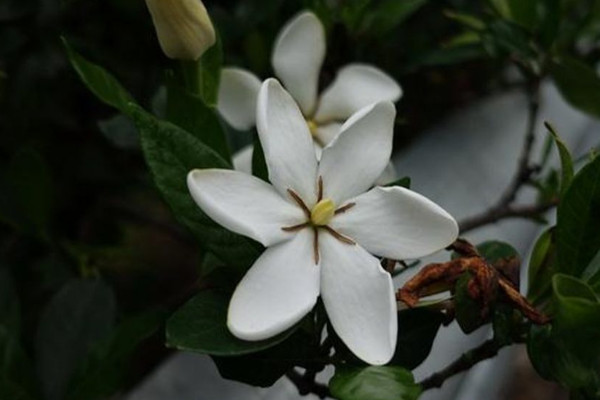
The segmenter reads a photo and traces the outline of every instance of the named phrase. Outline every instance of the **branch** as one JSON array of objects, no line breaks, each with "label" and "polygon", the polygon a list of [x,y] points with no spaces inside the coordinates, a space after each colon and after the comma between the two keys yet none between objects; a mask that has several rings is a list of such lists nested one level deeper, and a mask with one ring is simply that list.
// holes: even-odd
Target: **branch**
[{"label": "branch", "polygon": [[554,200],[547,203],[518,206],[506,205],[500,208],[498,207],[494,207],[481,214],[467,218],[459,222],[459,227],[461,234],[463,234],[469,231],[498,221],[503,219],[512,218],[529,218],[534,217],[555,207],[559,201]]},{"label": "branch", "polygon": [[315,374],[309,374],[303,375],[292,369],[286,373],[287,378],[296,386],[300,395],[304,396],[308,394],[313,394],[321,399],[325,399],[331,396],[328,386],[322,384],[315,381]]},{"label": "branch", "polygon": [[[539,81],[537,79],[530,84],[527,91],[528,97],[528,117],[526,131],[521,154],[518,160],[517,169],[511,181],[496,204],[487,210],[480,214],[467,218],[459,223],[462,235],[468,231],[505,218],[514,217],[526,217],[535,215],[534,211],[541,212],[551,208],[551,206],[545,205],[537,206],[537,205],[518,208],[511,207],[520,189],[529,182],[532,175],[537,170],[530,163],[531,154],[535,138],[535,131],[539,110]],[[539,207],[543,211],[536,211]]]},{"label": "branch", "polygon": [[504,346],[491,338],[479,346],[465,353],[445,368],[418,383],[422,387],[423,391],[434,388],[440,388],[446,380],[453,376],[469,369],[481,361],[497,356],[498,351]]}]

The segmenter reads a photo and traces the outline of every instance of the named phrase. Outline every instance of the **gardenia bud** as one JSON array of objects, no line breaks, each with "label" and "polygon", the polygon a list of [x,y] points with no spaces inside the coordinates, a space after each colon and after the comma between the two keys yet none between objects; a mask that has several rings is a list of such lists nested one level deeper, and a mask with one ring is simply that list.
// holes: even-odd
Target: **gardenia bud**
[{"label": "gardenia bud", "polygon": [[161,48],[169,58],[185,60],[196,60],[210,47],[215,44],[215,32],[211,21],[201,0],[145,0],[150,12],[154,23]]}]

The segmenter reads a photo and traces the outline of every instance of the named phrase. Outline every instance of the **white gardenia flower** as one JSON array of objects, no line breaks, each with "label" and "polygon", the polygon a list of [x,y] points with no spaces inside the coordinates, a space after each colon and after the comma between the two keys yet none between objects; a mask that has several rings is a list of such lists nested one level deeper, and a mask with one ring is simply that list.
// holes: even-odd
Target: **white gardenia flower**
[{"label": "white gardenia flower", "polygon": [[[326,40],[323,26],[314,13],[304,11],[286,24],[277,36],[272,55],[272,65],[276,75],[299,105],[317,146],[318,158],[320,154],[320,149],[330,143],[339,132],[342,125],[353,113],[370,104],[382,101],[396,101],[402,96],[402,90],[396,81],[378,68],[366,64],[352,63],[341,68],[332,83],[319,95],[318,90],[318,81],[326,50]],[[218,99],[218,109],[223,117],[230,125],[239,130],[246,130],[255,126],[256,100],[261,83],[260,79],[250,72],[239,68],[223,68]],[[234,156],[235,169],[247,172],[251,171],[252,147],[247,147]]]},{"label": "white gardenia flower", "polygon": [[262,243],[266,248],[238,285],[229,304],[227,323],[230,330],[236,337],[247,340],[262,340],[290,328],[310,312],[320,295],[333,328],[352,352],[367,363],[379,365],[387,363],[394,354],[397,333],[396,302],[391,275],[383,270],[378,259],[370,253],[392,259],[407,259],[420,257],[444,248],[456,239],[458,231],[456,222],[447,212],[423,196],[402,187],[370,187],[387,165],[391,152],[395,110],[392,102],[380,102],[361,109],[342,126],[340,134],[323,150],[321,160],[317,161],[310,132],[296,103],[275,79],[268,79],[262,86],[258,97],[257,126],[272,185],[243,172],[217,169],[192,170],[186,178],[191,195],[203,211],[222,226]]}]

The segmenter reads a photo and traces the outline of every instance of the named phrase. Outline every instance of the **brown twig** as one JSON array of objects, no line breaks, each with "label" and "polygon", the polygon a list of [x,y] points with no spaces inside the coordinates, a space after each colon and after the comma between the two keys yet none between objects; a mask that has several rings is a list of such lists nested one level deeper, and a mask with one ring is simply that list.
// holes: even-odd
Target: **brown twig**
[{"label": "brown twig", "polygon": [[473,366],[482,361],[496,356],[498,351],[504,346],[491,338],[479,346],[465,353],[445,368],[423,380],[419,383],[424,391],[429,389],[441,387],[446,380],[455,375],[470,369]]},{"label": "brown twig", "polygon": [[322,399],[327,398],[331,396],[328,386],[322,384],[315,381],[315,377],[312,373],[304,375],[300,374],[296,370],[292,369],[286,373],[287,378],[296,386],[300,395],[304,396],[308,394],[313,394]]},{"label": "brown twig", "polygon": [[538,170],[531,163],[531,155],[535,138],[535,130],[537,122],[539,110],[539,88],[540,82],[536,79],[529,86],[527,91],[528,97],[528,117],[526,131],[521,154],[518,160],[516,173],[496,204],[491,207],[487,210],[479,214],[467,218],[459,223],[461,234],[488,224],[493,223],[505,218],[524,217],[529,217],[534,216],[553,207],[555,203],[539,204],[518,207],[512,205],[518,193],[523,186],[531,181],[531,176]]}]

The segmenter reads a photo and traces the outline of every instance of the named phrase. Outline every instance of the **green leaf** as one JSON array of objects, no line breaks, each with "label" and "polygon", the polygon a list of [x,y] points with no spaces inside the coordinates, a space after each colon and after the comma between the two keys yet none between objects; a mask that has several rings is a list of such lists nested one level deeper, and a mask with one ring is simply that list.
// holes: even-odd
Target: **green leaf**
[{"label": "green leaf", "polygon": [[201,68],[202,96],[204,101],[208,106],[215,107],[217,103],[223,57],[221,36],[217,34],[217,39],[214,45],[203,54],[199,61]]},{"label": "green leaf", "polygon": [[549,299],[552,292],[552,277],[557,271],[557,260],[555,236],[555,228],[551,227],[542,233],[535,243],[529,262],[528,273],[528,299],[536,306],[543,304]]},{"label": "green leaf", "polygon": [[87,60],[74,50],[69,43],[66,38],[62,37],[62,41],[69,59],[73,67],[82,81],[97,98],[106,104],[111,106],[125,113],[127,112],[129,103],[134,102],[133,98],[129,93],[118,81],[114,76],[109,73],[102,67]]},{"label": "green leaf", "polygon": [[411,183],[411,178],[407,176],[396,180],[390,183],[385,185],[385,187],[399,186],[405,188],[410,189]]},{"label": "green leaf", "polygon": [[582,62],[567,56],[562,56],[560,59],[554,60],[550,63],[549,68],[551,74],[558,88],[565,100],[575,107],[582,111],[594,116],[600,117],[600,79],[593,68]]},{"label": "green leaf", "polygon": [[558,330],[565,332],[570,332],[571,335],[580,334],[592,328],[600,334],[600,301],[590,286],[583,281],[574,277],[562,274],[558,274],[553,277],[553,284],[556,313],[554,326]]},{"label": "green leaf", "polygon": [[414,381],[412,374],[404,368],[387,366],[372,366],[364,368],[340,366],[336,368],[335,374],[329,383],[330,391],[335,398],[343,400],[416,400],[421,393],[421,389]]},{"label": "green leaf", "polygon": [[446,17],[459,23],[465,27],[473,30],[478,31],[485,30],[486,26],[485,22],[480,19],[476,16],[472,14],[463,13],[451,10],[445,10],[444,14]]},{"label": "green leaf", "polygon": [[131,378],[129,365],[134,354],[142,342],[157,332],[167,314],[161,310],[152,310],[126,320],[119,325],[112,333],[109,338],[96,345],[90,353],[80,365],[70,381],[69,389],[66,396],[66,400],[98,400],[107,398],[121,390],[126,383],[128,378]]},{"label": "green leaf", "polygon": [[143,151],[156,185],[178,220],[190,230],[208,250],[229,265],[244,271],[253,263],[260,253],[260,246],[246,238],[235,234],[221,227],[204,214],[195,203],[189,193],[186,182],[187,173],[196,168],[230,168],[230,165],[215,152],[188,132],[168,122],[161,121],[137,106],[133,106],[130,112],[140,132]]},{"label": "green leaf", "polygon": [[481,306],[478,301],[472,298],[469,293],[468,284],[472,277],[471,272],[464,272],[456,283],[454,296],[455,304],[455,317],[458,324],[461,329],[465,334],[469,334],[484,324],[485,322],[481,314]]},{"label": "green leaf", "polygon": [[223,378],[262,387],[270,387],[288,371],[297,365],[304,365],[318,357],[318,346],[313,345],[308,334],[302,330],[298,330],[290,337],[281,343],[260,352],[234,357],[228,357],[212,356],[213,360]]},{"label": "green leaf", "polygon": [[396,351],[390,364],[401,366],[410,370],[414,369],[424,361],[430,353],[433,342],[442,323],[445,319],[444,315],[440,313],[422,308],[415,308],[402,311],[398,313],[398,331]]},{"label": "green leaf", "polygon": [[507,0],[510,16],[512,20],[521,25],[532,30],[534,29],[537,23],[537,5],[541,2],[538,0]]},{"label": "green leaf", "polygon": [[574,174],[574,170],[572,157],[565,143],[561,140],[553,126],[547,122],[544,122],[545,126],[550,133],[557,147],[561,163],[562,172],[561,175],[561,194],[564,194],[565,190],[570,184],[573,178]]},{"label": "green leaf", "polygon": [[518,259],[519,255],[518,252],[510,244],[503,242],[494,240],[492,241],[486,241],[481,243],[477,245],[477,249],[482,256],[491,264],[495,264],[500,261],[517,257]]},{"label": "green leaf", "polygon": [[214,110],[204,104],[203,100],[197,96],[176,85],[169,85],[167,89],[167,119],[172,123],[178,126],[188,132],[219,154],[229,164],[231,164],[231,156],[225,133]]},{"label": "green leaf", "polygon": [[169,347],[213,355],[222,356],[231,356],[247,354],[266,349],[280,343],[292,334],[296,326],[278,335],[268,339],[259,341],[244,341],[233,336],[229,331],[226,324],[227,316],[227,310],[230,296],[213,290],[206,290],[199,293],[180,308],[167,322],[166,340]]},{"label": "green leaf", "polygon": [[38,369],[45,397],[49,400],[59,400],[64,398],[68,382],[77,365],[88,353],[91,348],[110,333],[115,319],[115,299],[112,290],[102,281],[98,279],[85,280],[77,279],[69,282],[53,297],[43,311],[40,321],[36,339],[36,349],[38,364]]},{"label": "green leaf", "polygon": [[377,36],[382,36],[388,33],[401,24],[428,2],[425,0],[385,0],[380,2],[378,6],[366,17],[365,30]]},{"label": "green leaf", "polygon": [[441,66],[454,65],[481,58],[486,57],[486,50],[478,43],[474,44],[466,44],[459,46],[455,46],[437,49],[426,52],[415,57],[413,61],[407,66],[407,70],[415,70],[424,66]]},{"label": "green leaf", "polygon": [[495,20],[488,25],[486,30],[482,35],[482,40],[485,48],[492,57],[498,57],[505,54],[527,61],[533,60],[538,56],[530,34],[521,26],[506,20]]},{"label": "green leaf", "polygon": [[252,158],[252,174],[257,177],[269,183],[269,176],[268,169],[265,158],[263,149],[259,139],[258,135],[254,135],[254,140]]},{"label": "green leaf", "polygon": [[0,326],[0,399],[21,400],[32,400],[41,398],[37,392],[37,386],[31,365],[18,339],[18,335],[9,331],[5,326]]},{"label": "green leaf", "polygon": [[565,192],[557,210],[557,246],[559,266],[559,271],[574,276],[580,276],[600,247],[600,229],[598,229],[598,221],[600,221],[600,156],[596,158],[581,169]]},{"label": "green leaf", "polygon": [[582,277],[587,280],[588,284],[592,287],[596,294],[600,296],[600,248],[590,263],[583,272]]}]

